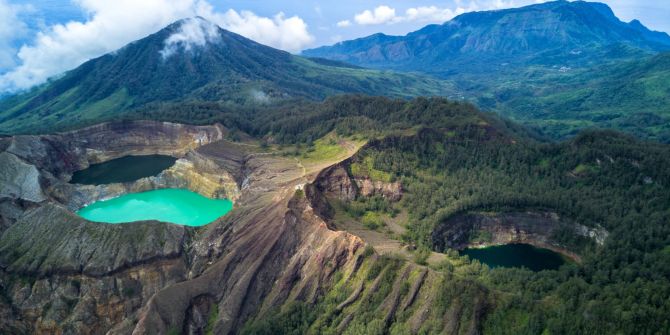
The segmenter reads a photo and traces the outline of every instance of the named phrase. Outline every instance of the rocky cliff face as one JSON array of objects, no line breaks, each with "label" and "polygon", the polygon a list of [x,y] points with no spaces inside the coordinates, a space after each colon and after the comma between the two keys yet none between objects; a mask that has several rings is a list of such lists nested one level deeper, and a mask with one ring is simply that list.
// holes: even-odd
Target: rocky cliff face
[{"label": "rocky cliff face", "polygon": [[337,198],[341,200],[354,200],[359,192],[359,188],[348,173],[346,164],[339,164],[323,171],[315,184],[324,195]]},{"label": "rocky cliff face", "polygon": [[349,160],[323,170],[315,184],[324,195],[337,198],[344,201],[354,200],[358,196],[370,197],[376,195],[383,197],[392,201],[399,201],[402,196],[403,190],[400,182],[386,182],[377,180],[373,180],[369,177],[351,176],[348,170]]},{"label": "rocky cliff face", "polygon": [[[494,293],[473,281],[457,278],[450,273],[440,272],[405,260],[400,256],[380,256],[367,246],[363,252],[356,252],[351,260],[336,268],[339,275],[327,277],[316,288],[310,287],[307,295],[303,289],[289,295],[288,301],[306,301],[310,309],[317,310],[318,315],[309,331],[315,333],[347,333],[354,334],[387,332],[406,334],[426,333],[467,334],[476,334],[480,332],[483,318],[490,307],[490,301],[495,301]],[[330,205],[330,200],[347,201],[361,196],[384,195],[384,190],[395,190],[386,195],[401,194],[399,183],[379,183],[368,192],[363,193],[357,180],[348,174],[349,159],[321,171],[312,183],[303,188],[307,204],[302,204],[302,197],[294,198],[291,203],[317,215],[330,228],[334,210]],[[336,253],[329,253],[311,266],[318,266],[306,273],[302,271],[294,273],[290,283],[281,283],[290,286],[304,278],[313,278],[310,274],[324,267],[330,271],[332,262],[338,263],[346,256]],[[268,326],[267,304],[263,310],[251,319],[259,322],[261,328]],[[312,294],[319,291],[323,294]]]},{"label": "rocky cliff face", "polygon": [[224,130],[221,126],[189,126],[165,122],[143,121],[130,121],[117,123],[106,123],[70,132],[52,135],[32,136],[24,135],[11,137],[4,152],[11,154],[35,166],[38,170],[51,173],[55,178],[66,179],[74,171],[86,168],[90,164],[105,161],[127,155],[161,154],[181,157],[188,151],[208,143],[222,139]]},{"label": "rocky cliff face", "polygon": [[[10,316],[0,323],[0,330],[41,333],[163,333],[176,330],[197,333],[204,329],[203,317],[216,307],[219,312],[214,326],[217,333],[235,333],[248,318],[295,299],[313,301],[325,291],[336,270],[353,266],[364,244],[360,239],[344,232],[331,231],[306,196],[295,193],[296,187],[312,180],[294,160],[252,153],[244,146],[221,141],[222,129],[215,127],[193,127],[169,124],[138,122],[87,128],[80,132],[37,137],[20,136],[11,139],[2,154],[8,157],[2,163],[17,167],[6,180],[26,180],[35,169],[39,174],[29,182],[4,184],[0,193],[13,212],[3,210],[3,229],[0,236],[0,290],[7,299],[0,302],[0,313]],[[70,212],[88,202],[129,192],[163,187],[186,187],[210,196],[233,198],[236,206],[230,214],[203,228],[197,229],[156,222],[109,225],[89,222]],[[156,176],[130,183],[95,186],[73,185],[66,182],[72,172],[89,164],[129,154],[169,154],[181,157],[173,167]],[[30,206],[19,206],[19,202],[29,202]]]},{"label": "rocky cliff face", "polygon": [[15,156],[4,151],[0,155],[0,184],[4,185],[0,191],[0,197],[5,198],[11,198],[22,199],[34,202],[40,202],[46,199],[42,191],[39,182],[39,173],[36,167],[25,163]]},{"label": "rocky cliff face", "polygon": [[387,199],[391,201],[400,201],[403,192],[401,182],[386,182],[373,180],[369,178],[354,178],[355,181],[359,188],[361,195],[367,197],[378,195]]}]

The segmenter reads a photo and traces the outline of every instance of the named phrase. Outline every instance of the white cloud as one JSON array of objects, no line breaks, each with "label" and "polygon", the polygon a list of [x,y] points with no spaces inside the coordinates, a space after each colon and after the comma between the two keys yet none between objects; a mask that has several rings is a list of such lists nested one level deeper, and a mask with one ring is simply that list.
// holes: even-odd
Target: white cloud
[{"label": "white cloud", "polygon": [[347,27],[351,26],[351,21],[349,20],[344,20],[337,22],[336,26],[337,25],[339,27]]},{"label": "white cloud", "polygon": [[27,26],[20,20],[18,16],[21,11],[26,11],[25,7],[10,4],[4,0],[0,0],[0,72],[11,67],[15,66],[16,47],[14,46],[14,42],[19,38],[23,37],[27,32]]},{"label": "white cloud", "polygon": [[428,22],[443,22],[447,21],[451,19],[455,16],[459,14],[459,10],[452,10],[448,8],[439,8],[435,6],[422,6],[420,7],[410,8],[406,10],[405,17],[403,18],[405,21]]},{"label": "white cloud", "polygon": [[392,23],[396,18],[395,9],[384,5],[376,7],[374,10],[366,10],[360,13],[355,15],[354,20],[357,23],[363,25],[371,25],[387,23]]},{"label": "white cloud", "polygon": [[[393,24],[410,22],[429,23],[442,23],[452,19],[456,16],[471,11],[503,9],[512,7],[545,2],[544,0],[454,0],[455,8],[440,7],[432,5],[428,6],[411,7],[405,10],[404,15],[396,15],[396,9],[385,5],[381,5],[371,10],[365,10],[355,15],[353,20],[358,24],[365,25]],[[344,20],[337,23],[337,27],[346,27],[352,22],[348,20]]]},{"label": "white cloud", "polygon": [[258,42],[264,44],[288,51],[295,52],[299,51],[314,41],[314,37],[308,32],[307,25],[300,17],[294,16],[286,18],[284,14],[280,12],[272,18],[261,17],[249,11],[244,11],[238,12],[231,9],[222,14],[215,13],[209,17],[205,16],[225,29],[235,32]]},{"label": "white cloud", "polygon": [[[396,9],[385,5],[381,5],[372,10],[366,10],[354,16],[354,21],[361,25],[395,24],[405,22],[444,22],[465,11],[460,7],[454,10],[447,8],[440,8],[436,6],[424,6],[408,8],[405,12],[405,15],[396,15]],[[345,27],[352,22],[348,20],[338,22],[338,27]]]},{"label": "white cloud", "polygon": [[187,51],[191,51],[195,47],[201,47],[209,43],[215,43],[220,37],[218,28],[215,24],[200,18],[190,18],[184,20],[177,32],[168,37],[165,41],[165,46],[160,52],[164,60],[173,55],[180,47]]},{"label": "white cloud", "polygon": [[[17,55],[20,64],[11,71],[0,76],[0,92],[25,89],[43,82],[48,78],[73,68],[90,59],[118,49],[128,43],[148,35],[179,19],[200,16],[217,24],[223,28],[235,32],[264,44],[290,51],[298,51],[313,42],[314,38],[309,33],[305,22],[298,16],[286,17],[282,12],[271,18],[261,17],[247,11],[238,12],[231,10],[224,13],[216,12],[207,0],[114,0],[72,0],[88,14],[89,19],[84,22],[72,22],[54,25],[38,33],[31,45],[23,45]],[[4,16],[0,16],[0,48],[4,48],[1,28],[6,26]]]}]

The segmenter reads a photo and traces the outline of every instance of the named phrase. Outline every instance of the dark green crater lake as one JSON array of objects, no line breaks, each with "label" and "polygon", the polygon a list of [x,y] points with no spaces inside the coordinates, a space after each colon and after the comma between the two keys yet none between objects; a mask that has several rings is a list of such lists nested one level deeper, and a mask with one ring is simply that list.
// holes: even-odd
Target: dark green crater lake
[{"label": "dark green crater lake", "polygon": [[232,209],[233,203],[227,199],[210,199],[192,191],[181,189],[162,189],[145,192],[128,194],[115,198],[96,202],[79,210],[77,214],[91,221],[113,224],[149,220],[153,220],[189,226],[203,226],[226,214]]},{"label": "dark green crater lake", "polygon": [[146,177],[154,176],[173,165],[178,158],[164,155],[147,155],[145,156],[126,156],[101,163],[90,165],[87,169],[76,171],[73,175],[70,183],[92,185],[96,185],[127,182],[131,182]]},{"label": "dark green crater lake", "polygon": [[499,267],[524,267],[533,271],[550,270],[555,270],[565,263],[565,258],[560,254],[550,250],[536,247],[526,244],[508,244],[506,245],[494,246],[483,248],[468,248],[461,251],[460,254],[469,256],[472,259],[476,259],[492,268]]}]

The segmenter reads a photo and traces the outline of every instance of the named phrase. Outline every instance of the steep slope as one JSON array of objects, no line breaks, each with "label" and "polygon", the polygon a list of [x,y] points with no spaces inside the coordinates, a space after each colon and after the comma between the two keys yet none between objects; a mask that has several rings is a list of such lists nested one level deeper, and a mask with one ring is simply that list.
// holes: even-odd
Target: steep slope
[{"label": "steep slope", "polygon": [[547,3],[498,11],[476,12],[463,14],[441,25],[430,25],[404,36],[390,36],[379,34],[351,41],[341,42],[332,46],[303,51],[303,55],[326,58],[367,66],[408,70],[422,70],[444,76],[460,72],[472,72],[496,68],[502,65],[536,64],[573,66],[596,61],[601,57],[615,58],[629,55],[608,52],[613,45],[624,44],[636,48],[632,52],[641,54],[646,52],[670,49],[670,36],[664,33],[650,31],[638,21],[627,23],[621,22],[607,6],[600,3],[557,1]]},{"label": "steep slope", "polygon": [[35,132],[49,128],[99,122],[111,119],[123,112],[156,102],[193,101],[217,101],[232,106],[262,105],[291,98],[321,99],[332,94],[352,92],[398,96],[431,95],[445,95],[449,87],[440,81],[411,75],[353,68],[331,63],[325,65],[256,43],[239,35],[224,30],[200,17],[179,21],[154,34],[132,43],[117,51],[87,62],[57,79],[28,93],[2,99],[0,103],[0,133]]}]

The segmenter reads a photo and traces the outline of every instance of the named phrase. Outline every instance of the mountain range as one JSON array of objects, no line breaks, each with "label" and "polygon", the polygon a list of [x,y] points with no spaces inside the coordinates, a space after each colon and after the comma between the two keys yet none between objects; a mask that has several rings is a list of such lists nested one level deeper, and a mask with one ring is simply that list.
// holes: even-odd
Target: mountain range
[{"label": "mountain range", "polygon": [[461,98],[474,102],[482,109],[495,112],[539,129],[552,138],[560,139],[575,135],[581,129],[593,127],[619,129],[647,138],[670,142],[670,132],[667,125],[670,120],[670,113],[665,102],[670,91],[670,67],[666,60],[669,56],[670,38],[666,33],[648,30],[638,19],[627,23],[619,20],[608,6],[603,3],[555,1],[518,8],[493,11],[464,13],[441,25],[430,25],[404,36],[391,36],[380,34],[305,51],[303,55],[330,59],[375,68],[424,73],[450,82]]},{"label": "mountain range", "polygon": [[[404,36],[390,36],[379,33],[371,36],[304,51],[304,55],[338,60],[364,66],[410,70],[420,70],[446,77],[459,72],[487,71],[494,68],[533,64],[571,66],[601,61],[603,57],[610,59],[625,57],[630,54],[644,54],[670,49],[670,35],[649,30],[637,20],[629,23],[621,22],[607,5],[601,3],[556,1],[540,4],[503,10],[465,13],[441,25],[430,25]],[[614,50],[622,44],[635,48],[624,52]]]}]

